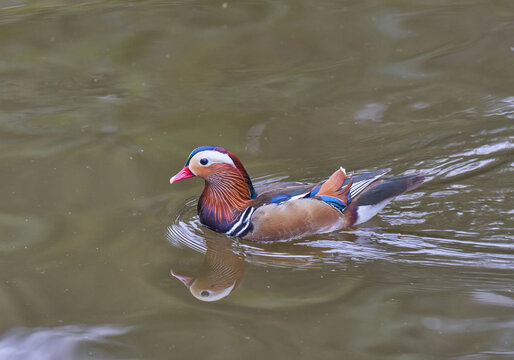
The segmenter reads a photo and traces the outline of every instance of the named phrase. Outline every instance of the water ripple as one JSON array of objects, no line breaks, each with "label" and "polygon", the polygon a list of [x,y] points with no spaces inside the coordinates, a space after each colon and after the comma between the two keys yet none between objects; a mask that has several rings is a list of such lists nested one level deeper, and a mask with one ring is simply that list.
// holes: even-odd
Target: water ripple
[{"label": "water ripple", "polygon": [[[106,359],[104,351],[97,348],[97,344],[108,343],[111,349],[114,345],[121,346],[108,340],[108,338],[121,335],[127,333],[130,329],[112,325],[96,326],[71,325],[51,328],[16,328],[9,331],[0,338],[0,359],[21,360],[42,360],[65,359],[73,359],[99,356]],[[83,352],[88,351],[88,355]]]},{"label": "water ripple", "polygon": [[[377,229],[360,229],[313,236],[293,242],[265,243],[243,241],[232,238],[232,245],[247,262],[255,265],[304,269],[309,268],[318,268],[328,264],[345,268],[348,261],[357,262],[367,262],[377,260],[386,260],[392,262],[416,263],[433,266],[472,266],[487,269],[511,269],[514,265],[514,244],[509,241],[476,241],[478,233],[447,230],[449,238],[427,236],[435,230],[427,229],[422,235],[386,233]],[[189,248],[204,255],[207,251],[207,241],[217,241],[217,237],[226,237],[221,234],[215,234],[202,227],[197,218],[185,221],[178,218],[168,229],[167,237],[171,244],[177,247]]]},{"label": "water ripple", "polygon": [[498,99],[489,97],[487,103],[488,109],[484,112],[484,116],[488,117],[497,116],[504,116],[510,119],[514,119],[514,96],[510,96],[502,99]]}]

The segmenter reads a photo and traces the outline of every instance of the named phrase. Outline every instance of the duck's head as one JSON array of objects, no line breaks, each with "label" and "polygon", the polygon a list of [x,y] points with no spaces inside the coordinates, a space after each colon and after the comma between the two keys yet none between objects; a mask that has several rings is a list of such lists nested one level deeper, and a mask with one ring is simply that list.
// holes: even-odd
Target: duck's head
[{"label": "duck's head", "polygon": [[[241,279],[232,279],[232,282],[224,281],[226,279],[220,279],[205,277],[198,277],[179,272],[172,269],[171,271],[171,275],[182,282],[189,290],[194,297],[201,301],[210,302],[221,300],[231,294],[237,287]],[[218,282],[215,280],[222,280]]]},{"label": "duck's head", "polygon": [[194,297],[203,301],[216,301],[226,297],[233,292],[239,285],[245,275],[246,262],[239,244],[227,238],[211,237],[206,237],[206,252],[202,264],[194,274],[171,269],[171,275],[182,282],[189,290]]},{"label": "duck's head", "polygon": [[218,146],[204,145],[193,150],[189,156],[183,169],[170,179],[170,183],[172,183],[195,176],[198,176],[204,179],[209,183],[214,185],[234,179],[234,175],[239,175],[238,177],[243,179],[248,184],[251,198],[255,198],[255,192],[249,177],[244,167],[238,158],[229,151],[224,148]]}]

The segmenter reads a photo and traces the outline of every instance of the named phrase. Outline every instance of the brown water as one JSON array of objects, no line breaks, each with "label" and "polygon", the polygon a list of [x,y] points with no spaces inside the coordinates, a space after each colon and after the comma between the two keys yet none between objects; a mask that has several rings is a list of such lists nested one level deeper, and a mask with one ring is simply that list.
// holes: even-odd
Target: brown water
[{"label": "brown water", "polygon": [[[514,250],[512,201],[514,153],[514,1],[507,1],[212,1],[114,1],[0,0],[0,359],[444,359],[512,359],[514,355]],[[238,155],[255,181],[318,181],[342,165],[353,172],[392,167],[394,176],[421,170],[427,173],[427,184],[389,204],[379,216],[351,231],[341,231],[273,245],[235,242],[201,227],[195,213],[195,203],[203,185],[198,178],[169,186],[168,178],[180,169],[191,149],[201,144],[220,144]],[[190,290],[170,275],[170,269],[186,283],[197,280]]]}]

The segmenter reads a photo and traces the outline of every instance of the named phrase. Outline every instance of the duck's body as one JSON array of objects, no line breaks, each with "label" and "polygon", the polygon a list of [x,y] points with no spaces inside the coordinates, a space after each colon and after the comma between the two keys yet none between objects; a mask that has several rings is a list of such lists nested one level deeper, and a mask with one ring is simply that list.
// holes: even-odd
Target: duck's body
[{"label": "duck's body", "polygon": [[198,211],[201,222],[212,230],[250,240],[265,241],[285,240],[320,233],[332,231],[362,223],[370,219],[395,197],[420,186],[424,180],[424,175],[418,174],[392,178],[381,178],[391,169],[385,169],[353,177],[347,177],[344,169],[340,168],[326,180],[317,184],[284,182],[261,186],[255,189],[245,169],[237,157],[223,148],[211,146],[202,146],[191,153],[185,167],[169,181],[172,183],[193,176],[199,176],[205,179],[206,184],[198,204]]}]

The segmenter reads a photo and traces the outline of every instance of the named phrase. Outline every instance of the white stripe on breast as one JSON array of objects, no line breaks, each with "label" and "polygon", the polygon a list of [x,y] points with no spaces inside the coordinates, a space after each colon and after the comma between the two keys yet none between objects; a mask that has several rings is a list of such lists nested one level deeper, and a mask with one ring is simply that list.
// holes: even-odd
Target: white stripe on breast
[{"label": "white stripe on breast", "polygon": [[[227,235],[236,236],[237,236],[247,229],[250,224],[250,220],[252,215],[255,210],[256,209],[252,207],[248,207],[239,217],[238,221],[226,232]],[[235,231],[243,224],[244,224],[243,229],[234,234]]]}]

